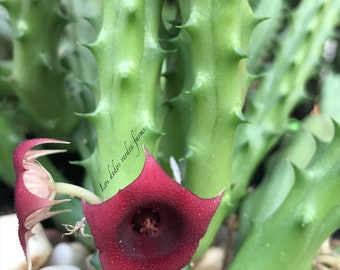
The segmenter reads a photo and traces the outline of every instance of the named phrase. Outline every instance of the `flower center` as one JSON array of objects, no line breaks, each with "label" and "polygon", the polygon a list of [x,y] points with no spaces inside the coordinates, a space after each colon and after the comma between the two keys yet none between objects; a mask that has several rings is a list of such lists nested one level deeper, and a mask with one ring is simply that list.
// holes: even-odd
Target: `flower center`
[{"label": "flower center", "polygon": [[149,235],[153,233],[157,233],[159,229],[160,217],[158,213],[154,210],[150,208],[143,208],[137,212],[133,217],[132,220],[133,230],[138,233],[144,235]]}]

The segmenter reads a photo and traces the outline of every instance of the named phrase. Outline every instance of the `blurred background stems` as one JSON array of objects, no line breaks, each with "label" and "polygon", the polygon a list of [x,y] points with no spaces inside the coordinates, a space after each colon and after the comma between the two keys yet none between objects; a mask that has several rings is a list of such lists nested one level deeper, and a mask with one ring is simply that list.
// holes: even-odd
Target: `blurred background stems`
[{"label": "blurred background stems", "polygon": [[[232,179],[234,187],[231,193],[233,205],[237,206],[239,200],[245,196],[247,188],[256,169],[265,156],[270,152],[283,135],[291,129],[295,120],[291,119],[298,105],[307,106],[307,113],[312,109],[314,96],[306,90],[308,80],[316,74],[322,56],[324,43],[327,37],[331,36],[338,22],[339,10],[339,1],[320,1],[312,2],[304,1],[290,14],[290,19],[280,37],[279,44],[275,51],[275,60],[267,67],[268,71],[256,80],[256,88],[249,91],[246,109],[244,114],[249,123],[240,126],[237,132],[234,148]],[[261,23],[256,33],[268,41],[274,38],[267,37],[269,33],[265,27],[261,28]],[[262,30],[262,35],[258,32]]]},{"label": "blurred background stems", "polygon": [[60,137],[65,138],[76,126],[77,122],[77,118],[74,114],[75,111],[81,111],[81,104],[76,94],[70,89],[66,87],[67,83],[66,75],[60,64],[59,53],[58,48],[61,36],[67,23],[67,19],[60,11],[58,1],[14,1],[6,1],[5,5],[10,15],[13,39],[13,62],[11,78],[15,92],[21,103],[22,115],[26,121],[30,123],[30,127],[33,132],[41,136]]}]

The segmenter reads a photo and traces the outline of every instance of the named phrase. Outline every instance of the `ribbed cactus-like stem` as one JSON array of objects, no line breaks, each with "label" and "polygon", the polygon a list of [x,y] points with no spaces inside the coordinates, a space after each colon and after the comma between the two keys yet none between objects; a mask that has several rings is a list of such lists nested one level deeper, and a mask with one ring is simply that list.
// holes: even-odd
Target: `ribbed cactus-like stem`
[{"label": "ribbed cactus-like stem", "polygon": [[160,126],[163,116],[160,87],[160,71],[164,52],[161,48],[158,41],[158,30],[162,5],[162,1],[145,1],[137,0],[119,1],[103,0],[103,19],[101,31],[95,43],[89,46],[90,50],[94,53],[97,62],[99,75],[99,90],[97,94],[97,109],[92,113],[85,115],[94,125],[97,133],[97,147],[90,159],[84,162],[90,173],[96,193],[105,200],[135,179],[141,171],[144,160],[143,144],[152,153],[155,149],[157,141],[161,134]]},{"label": "ribbed cactus-like stem", "polygon": [[[231,180],[232,150],[236,128],[242,121],[242,110],[248,79],[244,59],[246,55],[248,42],[253,29],[259,21],[253,15],[247,1],[197,1],[180,1],[183,24],[179,29],[189,36],[190,44],[190,57],[187,58],[189,70],[184,92],[178,98],[175,104],[190,104],[190,115],[183,110],[182,115],[187,124],[185,137],[186,145],[184,185],[201,197],[210,197],[214,196],[223,190],[227,189],[225,198],[211,223],[205,239],[201,241],[197,256],[208,246],[222,221],[228,204],[228,196]],[[186,42],[184,38],[177,41]]]},{"label": "ribbed cactus-like stem", "polygon": [[[269,187],[270,183],[268,178],[267,186],[257,192],[249,198],[242,213],[242,217],[249,220],[250,224],[249,231],[237,254],[235,259],[229,269],[233,270],[244,269],[283,269],[300,269],[304,270],[311,269],[312,260],[320,246],[329,235],[337,229],[340,223],[340,205],[338,197],[340,168],[337,159],[340,143],[340,125],[334,122],[335,135],[330,143],[324,143],[317,141],[316,153],[306,169],[292,168],[292,184],[285,178],[280,180],[286,187],[282,189],[286,196],[277,196],[283,191],[279,189],[279,169],[275,176],[276,185],[272,185],[271,190],[276,186],[277,190],[271,194]],[[270,201],[264,202],[264,200],[269,194],[273,196]],[[260,209],[255,208],[257,204]],[[286,173],[281,176],[288,176]],[[279,199],[279,204],[275,203]]]},{"label": "ribbed cactus-like stem", "polygon": [[258,164],[278,140],[283,133],[289,129],[289,116],[297,104],[307,98],[305,87],[306,82],[318,65],[322,52],[322,47],[326,38],[330,36],[339,19],[340,1],[318,1],[302,1],[300,5],[291,15],[291,22],[283,36],[275,60],[264,78],[260,81],[260,85],[249,101],[245,115],[250,124],[245,124],[238,129],[233,166],[233,180],[235,187],[231,192],[233,204],[237,205],[239,200],[244,196],[251,176]]},{"label": "ribbed cactus-like stem", "polygon": [[58,51],[58,47],[62,33],[67,22],[62,15],[57,1],[35,1],[31,0],[25,1],[20,1],[15,0],[4,2],[10,14],[14,38],[13,81],[15,91],[31,120],[30,127],[36,132],[50,136],[57,137],[68,135],[75,127],[77,123],[77,119],[74,113],[78,108],[76,99],[71,90],[65,87],[65,75],[60,67]]},{"label": "ribbed cactus-like stem", "polygon": [[[187,135],[187,143],[185,184],[194,192],[202,196],[207,197],[215,195],[223,189],[227,187],[230,180],[231,150],[234,140],[234,134],[237,126],[241,121],[240,117],[247,86],[247,75],[243,59],[246,57],[247,45],[252,30],[258,22],[253,16],[246,1],[191,1],[188,19],[180,28],[190,34],[191,42],[191,52],[190,65],[192,72],[191,84],[189,89],[185,89],[187,94],[192,97],[192,115]],[[206,185],[212,188],[206,189]]]}]

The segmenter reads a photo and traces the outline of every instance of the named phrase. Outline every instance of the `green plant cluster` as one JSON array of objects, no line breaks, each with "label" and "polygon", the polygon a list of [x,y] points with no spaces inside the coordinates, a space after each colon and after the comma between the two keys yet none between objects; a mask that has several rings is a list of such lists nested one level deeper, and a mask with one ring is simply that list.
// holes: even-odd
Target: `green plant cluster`
[{"label": "green plant cluster", "polygon": [[[0,179],[6,185],[15,186],[11,162],[13,150],[20,141],[32,137],[50,137],[71,141],[70,152],[76,155],[75,165],[80,165],[86,170],[79,180],[105,201],[134,180],[140,172],[143,165],[143,146],[155,155],[170,175],[169,159],[172,155],[178,162],[185,187],[201,197],[207,198],[215,196],[224,190],[224,197],[194,257],[199,258],[211,244],[222,223],[234,212],[240,217],[235,256],[228,269],[310,269],[319,247],[340,225],[340,167],[339,163],[340,139],[340,57],[339,48],[340,0],[295,1],[245,0],[181,0],[177,1],[131,0],[124,1],[56,0],[6,0],[0,6]],[[51,160],[44,160],[51,173],[59,180],[66,181],[65,177]],[[74,212],[56,218],[78,219],[80,214],[79,203],[74,203]]]}]

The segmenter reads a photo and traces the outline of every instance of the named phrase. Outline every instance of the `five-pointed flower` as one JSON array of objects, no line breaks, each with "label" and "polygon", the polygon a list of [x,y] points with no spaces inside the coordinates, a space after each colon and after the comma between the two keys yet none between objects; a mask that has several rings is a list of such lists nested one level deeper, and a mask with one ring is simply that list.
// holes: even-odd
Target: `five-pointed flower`
[{"label": "five-pointed flower", "polygon": [[209,199],[201,199],[177,183],[166,174],[151,155],[146,150],[146,160],[141,173],[137,179],[108,200],[99,204],[88,204],[83,201],[83,210],[88,223],[91,229],[96,246],[99,250],[100,258],[104,270],[122,269],[129,270],[174,270],[181,269],[189,262],[198,246],[199,240],[203,237],[214,214],[221,201],[222,194],[215,198]]},{"label": "five-pointed flower", "polygon": [[31,269],[31,262],[29,254],[28,241],[33,234],[31,231],[34,226],[41,221],[59,212],[51,212],[50,208],[54,205],[67,201],[67,199],[63,200],[54,200],[55,195],[54,184],[54,180],[44,167],[43,167],[35,160],[39,157],[50,154],[62,152],[65,150],[31,150],[32,147],[46,143],[67,143],[67,142],[51,139],[42,138],[23,141],[15,150],[13,158],[14,162],[14,167],[16,174],[15,201],[16,210],[19,222],[19,239],[27,259],[28,269]]}]

